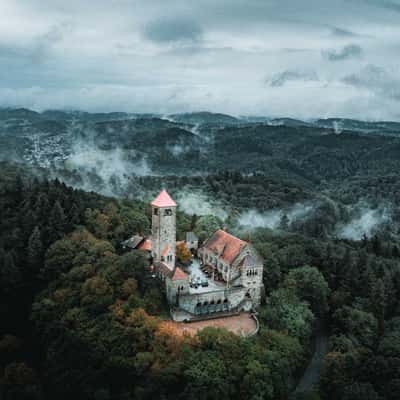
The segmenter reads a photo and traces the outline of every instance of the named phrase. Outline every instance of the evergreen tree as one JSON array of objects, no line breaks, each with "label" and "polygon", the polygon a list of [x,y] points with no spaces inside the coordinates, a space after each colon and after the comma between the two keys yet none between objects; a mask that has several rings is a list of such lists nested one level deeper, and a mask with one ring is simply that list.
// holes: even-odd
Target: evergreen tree
[{"label": "evergreen tree", "polygon": [[40,230],[38,226],[36,226],[33,231],[29,238],[28,245],[28,262],[33,272],[38,272],[41,267],[43,256],[43,247]]},{"label": "evergreen tree", "polygon": [[52,243],[61,238],[64,234],[66,230],[66,219],[65,215],[64,210],[61,206],[59,201],[56,201],[51,211],[50,216],[48,220],[49,230],[49,243]]},{"label": "evergreen tree", "polygon": [[13,252],[9,252],[5,255],[2,267],[0,271],[0,284],[4,292],[12,292],[19,287],[22,281],[20,271],[18,267],[16,266]]},{"label": "evergreen tree", "polygon": [[386,300],[385,287],[382,279],[377,279],[374,283],[372,287],[370,300],[370,304],[371,310],[378,322],[378,338],[382,336],[384,332],[384,320],[385,316]]},{"label": "evergreen tree", "polygon": [[192,232],[195,229],[197,221],[198,218],[196,214],[194,213],[191,218],[190,228]]},{"label": "evergreen tree", "polygon": [[283,231],[288,231],[289,227],[289,219],[287,215],[288,214],[283,214],[280,220],[280,229],[285,230]]},{"label": "evergreen tree", "polygon": [[40,221],[46,221],[49,215],[50,209],[50,205],[49,200],[47,194],[42,192],[43,193],[40,193],[35,204],[35,214]]}]

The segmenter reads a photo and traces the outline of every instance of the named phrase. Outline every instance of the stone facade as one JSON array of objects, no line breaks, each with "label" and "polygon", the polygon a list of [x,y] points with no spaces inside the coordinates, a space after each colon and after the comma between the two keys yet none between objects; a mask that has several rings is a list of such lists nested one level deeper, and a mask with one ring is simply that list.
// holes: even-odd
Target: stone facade
[{"label": "stone facade", "polygon": [[152,207],[152,256],[155,263],[164,262],[172,268],[175,266],[176,238],[176,204],[170,197],[166,191],[162,191],[156,199],[151,203]]}]

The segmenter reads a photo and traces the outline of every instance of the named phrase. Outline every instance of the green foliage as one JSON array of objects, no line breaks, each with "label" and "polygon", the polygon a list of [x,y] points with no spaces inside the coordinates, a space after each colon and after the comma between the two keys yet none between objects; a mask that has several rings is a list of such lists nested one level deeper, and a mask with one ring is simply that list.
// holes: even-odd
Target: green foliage
[{"label": "green foliage", "polygon": [[288,332],[288,334],[304,341],[310,337],[312,330],[312,323],[314,319],[314,315],[310,309],[308,303],[300,300],[292,289],[276,289],[271,293],[267,300],[266,308],[261,313],[262,318],[268,326],[279,331]]},{"label": "green foliage", "polygon": [[199,239],[199,242],[204,242],[204,240],[210,237],[214,232],[222,227],[222,221],[217,217],[212,215],[208,215],[206,216],[202,216],[197,220],[195,229],[194,230]]},{"label": "green foliage", "polygon": [[[0,327],[1,391],[11,398],[40,398],[44,392],[48,398],[183,399],[227,398],[232,399],[286,399],[306,365],[314,316],[327,321],[331,332],[329,352],[325,357],[320,386],[321,398],[331,400],[357,398],[394,400],[398,398],[400,364],[399,345],[400,275],[398,241],[393,235],[382,235],[358,242],[329,239],[329,231],[346,212],[331,200],[321,201],[314,217],[295,226],[283,218],[281,227],[288,232],[275,233],[261,228],[251,235],[251,242],[265,259],[264,276],[267,300],[260,310],[261,329],[259,335],[250,339],[241,338],[223,330],[205,329],[195,338],[180,337],[165,329],[155,316],[166,315],[162,286],[151,274],[146,253],[138,252],[120,253],[119,243],[134,233],[148,234],[150,226],[149,207],[138,201],[116,200],[72,189],[57,181],[36,180],[6,170],[0,179],[0,319],[7,322]],[[212,176],[136,178],[150,190],[160,186],[161,178],[174,187],[198,187],[239,209],[250,207],[264,209],[286,205],[310,196],[309,191],[298,182],[291,184],[259,174],[243,175],[233,171]],[[367,177],[360,188],[358,178],[338,186],[337,194],[352,203],[354,197],[386,188],[394,199],[398,197],[396,179]],[[178,216],[178,238],[183,239],[185,231],[194,230],[203,240],[223,224],[213,216],[191,217],[180,212]],[[309,182],[319,179],[318,174],[329,176],[329,161],[313,156],[304,160],[304,166],[319,165],[316,172],[288,162],[280,167]],[[330,151],[338,145],[337,137],[328,139],[314,138],[317,148]],[[341,175],[346,168],[355,169],[353,161],[343,160],[339,168]],[[318,398],[313,391],[295,398]],[[239,146],[254,146],[243,142],[239,134]],[[227,224],[235,220],[231,214]]]},{"label": "green foliage", "polygon": [[287,275],[284,282],[284,286],[295,291],[295,292],[300,299],[307,301],[310,305],[312,311],[319,316],[323,316],[328,310],[328,299],[330,292],[329,286],[321,272],[316,267],[305,266],[304,267],[293,269]]},{"label": "green foliage", "polygon": [[370,313],[360,310],[345,306],[335,312],[333,316],[337,329],[346,334],[357,347],[359,345],[371,348],[374,344],[376,339],[378,326],[376,318]]}]

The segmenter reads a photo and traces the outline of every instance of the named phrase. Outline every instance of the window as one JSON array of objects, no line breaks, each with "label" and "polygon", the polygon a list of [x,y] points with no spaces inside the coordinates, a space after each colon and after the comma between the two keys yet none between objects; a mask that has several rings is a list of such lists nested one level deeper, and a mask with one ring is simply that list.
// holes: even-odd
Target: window
[{"label": "window", "polygon": [[171,216],[172,214],[172,210],[170,209],[165,209],[164,212],[164,216]]},{"label": "window", "polygon": [[154,215],[158,215],[158,208],[154,208]]}]

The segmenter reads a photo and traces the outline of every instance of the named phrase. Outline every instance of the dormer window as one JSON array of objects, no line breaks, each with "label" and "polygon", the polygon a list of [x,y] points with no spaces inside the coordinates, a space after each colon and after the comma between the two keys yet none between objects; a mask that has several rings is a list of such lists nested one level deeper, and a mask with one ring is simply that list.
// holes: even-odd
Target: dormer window
[{"label": "dormer window", "polygon": [[164,212],[164,216],[171,216],[172,214],[172,210],[170,209],[165,209]]}]

